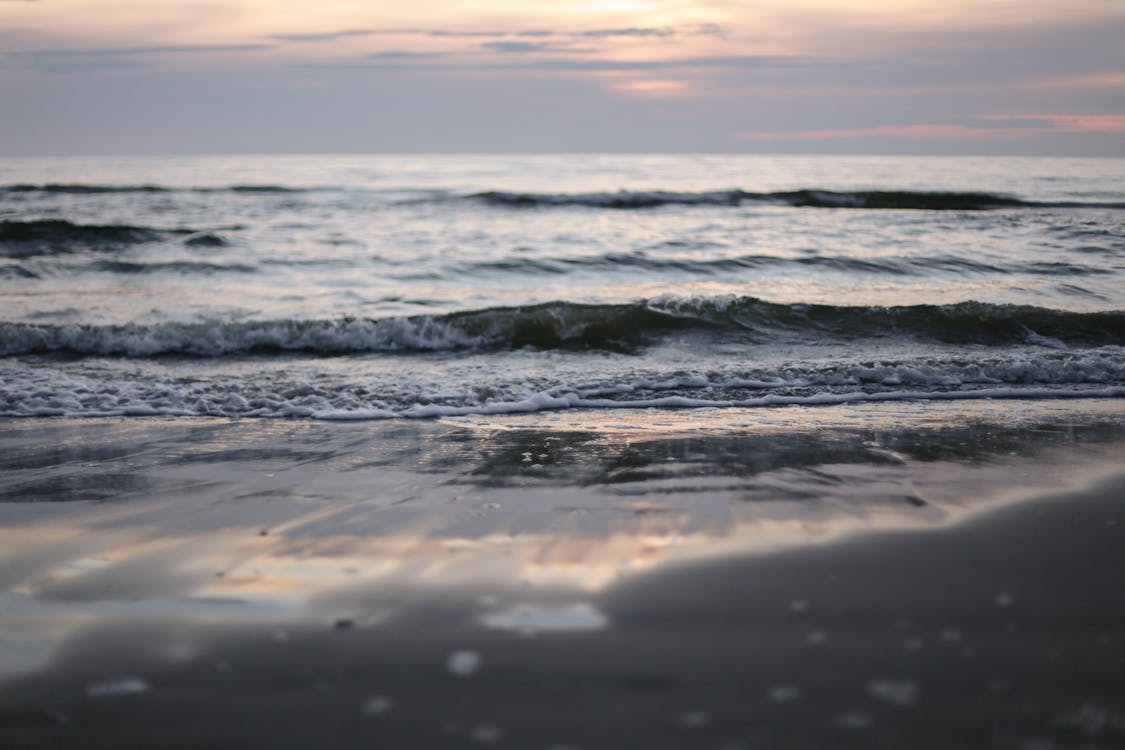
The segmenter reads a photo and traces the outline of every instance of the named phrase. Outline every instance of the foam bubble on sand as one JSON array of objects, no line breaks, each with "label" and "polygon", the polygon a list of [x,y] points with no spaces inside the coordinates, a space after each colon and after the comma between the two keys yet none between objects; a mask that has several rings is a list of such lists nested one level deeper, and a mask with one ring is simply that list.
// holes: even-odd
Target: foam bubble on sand
[{"label": "foam bubble on sand", "polygon": [[691,711],[678,716],[678,723],[680,727],[687,729],[693,729],[703,727],[710,723],[711,719],[710,715],[704,711]]},{"label": "foam bubble on sand", "polygon": [[88,696],[97,698],[130,695],[144,693],[149,690],[149,685],[142,679],[134,677],[128,677],[95,683],[88,686],[86,692]]},{"label": "foam bubble on sand", "polygon": [[462,650],[451,653],[447,661],[447,668],[452,675],[460,677],[468,677],[474,675],[480,668],[483,662],[482,657],[476,652],[469,650]]},{"label": "foam bubble on sand", "polygon": [[770,700],[777,703],[785,703],[800,700],[802,696],[802,691],[799,687],[792,685],[779,685],[770,689],[767,694]]},{"label": "foam bubble on sand", "polygon": [[481,725],[476,727],[471,731],[469,736],[472,741],[483,744],[489,744],[497,742],[503,739],[504,735],[502,728],[492,725]]},{"label": "foam bubble on sand", "polygon": [[957,642],[963,640],[963,634],[958,628],[943,628],[939,633],[939,637],[942,641],[949,642]]},{"label": "foam bubble on sand", "polygon": [[480,618],[481,624],[491,628],[516,631],[528,635],[544,631],[589,631],[604,628],[609,622],[607,617],[586,601],[563,605],[545,605],[521,604],[511,608],[489,614]]},{"label": "foam bubble on sand", "polygon": [[828,633],[822,630],[814,630],[807,635],[806,640],[810,645],[822,645],[828,641]]},{"label": "foam bubble on sand", "polygon": [[362,707],[362,711],[365,715],[372,716],[380,716],[394,707],[394,701],[390,697],[383,695],[376,695],[365,701]]},{"label": "foam bubble on sand", "polygon": [[871,681],[867,685],[867,691],[872,697],[891,705],[903,707],[917,704],[919,690],[918,685],[914,682],[903,680],[892,680],[880,679]]},{"label": "foam bubble on sand", "polygon": [[850,730],[861,730],[866,729],[872,725],[873,721],[870,715],[857,711],[838,714],[832,721],[833,726],[841,729]]},{"label": "foam bubble on sand", "polygon": [[1053,723],[1057,726],[1073,728],[1088,736],[1093,737],[1104,733],[1125,734],[1125,713],[1088,702],[1076,709],[1056,716]]}]

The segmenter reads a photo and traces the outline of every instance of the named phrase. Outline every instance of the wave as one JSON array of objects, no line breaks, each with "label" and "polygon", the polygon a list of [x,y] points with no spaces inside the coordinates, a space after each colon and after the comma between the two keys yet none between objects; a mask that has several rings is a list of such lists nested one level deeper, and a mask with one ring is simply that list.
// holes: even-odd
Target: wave
[{"label": "wave", "polygon": [[299,352],[328,355],[370,352],[536,349],[594,349],[628,352],[666,340],[673,334],[710,336],[725,343],[746,345],[849,342],[862,339],[891,340],[903,338],[976,346],[1030,345],[1064,349],[1074,346],[1125,345],[1125,311],[1081,313],[1035,307],[969,302],[946,305],[920,305],[893,307],[780,304],[749,297],[699,298],[664,297],[626,304],[582,304],[566,302],[381,319],[344,318],[323,320],[227,321],[116,325],[0,323],[0,356],[52,353],[134,357],[181,355],[212,357],[272,352]]},{"label": "wave", "polygon": [[18,183],[0,186],[0,193],[19,194],[32,194],[36,193],[55,194],[75,194],[79,195],[88,194],[124,193],[160,193],[171,192],[170,188],[153,185],[111,185],[51,183],[41,184]]},{"label": "wave", "polygon": [[64,194],[69,195],[159,193],[186,192],[197,193],[258,193],[258,194],[302,192],[306,189],[276,185],[255,185],[251,184],[208,187],[180,188],[148,184],[138,185],[111,185],[52,183],[39,184],[19,183],[0,186],[0,194]]},{"label": "wave", "polygon": [[33,279],[40,278],[40,275],[31,270],[15,264],[8,264],[0,266],[0,278],[13,279]]},{"label": "wave", "polygon": [[26,221],[8,220],[0,221],[0,257],[23,258],[39,255],[77,252],[85,250],[105,251],[119,249],[134,245],[182,238],[186,246],[223,246],[227,242],[217,235],[184,228],[167,229],[143,226],[78,224],[58,218]]},{"label": "wave", "polygon": [[734,206],[757,204],[804,207],[867,209],[976,210],[1019,207],[1090,208],[1125,209],[1125,202],[1046,202],[1030,201],[1007,195],[979,192],[916,191],[893,190],[851,191],[844,192],[810,189],[768,192],[749,192],[739,189],[693,192],[661,191],[632,191],[577,193],[537,193],[490,191],[472,194],[466,198],[494,205],[508,207],[564,207],[568,206],[610,209],[645,209],[671,205]]},{"label": "wave", "polygon": [[31,367],[0,367],[0,416],[203,416],[328,419],[436,418],[488,414],[525,413],[563,409],[690,408],[761,408],[794,405],[818,406],[856,403],[1020,398],[1025,399],[1125,398],[1125,363],[1118,352],[1092,350],[1076,354],[1049,351],[980,358],[974,355],[948,358],[923,357],[894,360],[797,363],[757,368],[662,372],[620,372],[586,380],[544,382],[543,374],[527,377],[478,372],[484,380],[458,380],[466,373],[452,374],[437,394],[430,384],[415,384],[388,374],[295,373],[287,367],[260,367],[244,375],[207,378],[113,370],[102,366],[87,370],[47,370]]},{"label": "wave", "polygon": [[848,306],[813,304],[781,304],[748,297],[690,298],[669,297],[646,301],[648,307],[693,320],[702,320],[725,331],[742,331],[760,342],[789,342],[908,337],[954,344],[991,346],[1030,343],[1042,345],[1048,340],[1058,347],[1116,345],[1125,344],[1125,310],[1082,313],[1025,305],[998,304],[972,301],[941,305],[877,306]]},{"label": "wave", "polygon": [[526,274],[533,273],[564,274],[577,271],[609,271],[632,270],[708,275],[755,269],[791,266],[849,273],[873,273],[904,276],[926,276],[935,271],[947,273],[1018,274],[1057,276],[1085,276],[1114,274],[1112,270],[1061,262],[1008,263],[1000,265],[951,256],[915,257],[904,256],[858,257],[821,255],[794,257],[767,255],[745,255],[704,259],[657,255],[640,251],[581,257],[554,257],[526,258],[517,256],[495,260],[460,264],[459,270],[466,273],[493,272]]},{"label": "wave", "polygon": [[530,307],[485,309],[479,311],[378,319],[286,320],[251,322],[214,322],[108,326],[0,323],[0,356],[61,352],[76,355],[105,355],[135,357],[181,354],[209,357],[267,352],[303,352],[317,354],[412,351],[443,351],[468,349],[591,348],[621,350],[641,343],[638,332],[656,333],[677,326],[677,318],[641,305],[582,305],[566,303],[552,303]]},{"label": "wave", "polygon": [[379,406],[332,406],[329,399],[300,399],[296,403],[266,397],[250,399],[236,392],[212,402],[171,393],[166,389],[150,400],[138,395],[121,397],[118,393],[88,405],[66,392],[24,400],[17,398],[0,399],[0,417],[94,417],[147,416],[270,418],[307,418],[335,421],[397,419],[435,419],[481,415],[521,414],[568,409],[606,410],[626,409],[756,408],[794,406],[827,406],[866,403],[1021,399],[1025,400],[1125,398],[1125,387],[1091,388],[1081,389],[1001,387],[948,391],[900,391],[825,393],[809,395],[771,395],[739,400],[713,400],[700,398],[668,397],[643,400],[584,399],[572,394],[553,396],[542,394],[511,402],[498,401],[472,406],[444,406],[432,404],[417,404],[397,411]]},{"label": "wave", "polygon": [[124,274],[171,273],[254,273],[259,270],[255,266],[246,264],[228,264],[186,261],[152,262],[146,263],[114,260],[112,261],[99,261],[91,264],[87,267],[93,271]]},{"label": "wave", "polygon": [[[753,204],[827,208],[946,210],[983,210],[1001,208],[1080,208],[1125,209],[1125,201],[1034,201],[1007,194],[972,191],[939,191],[891,189],[840,191],[815,188],[758,192],[738,188],[700,191],[652,190],[629,190],[571,193],[552,193],[488,190],[465,194],[424,187],[404,187],[391,192],[397,195],[408,194],[415,196],[401,202],[408,204],[467,200],[502,207],[581,207],[622,210],[655,208],[672,205],[691,206],[737,206]],[[385,194],[386,188],[373,189],[357,186],[329,185],[300,187],[271,184],[240,184],[220,186],[179,187],[149,184],[131,185],[46,183],[42,184],[19,183],[0,186],[0,194],[53,195],[197,193],[259,195],[308,193],[329,191]]]}]

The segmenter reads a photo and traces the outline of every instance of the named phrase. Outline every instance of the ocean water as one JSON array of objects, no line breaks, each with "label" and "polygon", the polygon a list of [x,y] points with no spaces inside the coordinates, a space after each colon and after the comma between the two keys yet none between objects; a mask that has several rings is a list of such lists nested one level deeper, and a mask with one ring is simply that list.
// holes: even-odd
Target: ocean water
[{"label": "ocean water", "polygon": [[1125,390],[1125,160],[573,155],[569,156],[361,156],[6,159],[0,167],[0,416],[203,416],[332,420],[452,417],[561,410],[732,408],[994,398],[1120,398]]},{"label": "ocean water", "polygon": [[1125,160],[662,156],[284,157],[5,159],[0,168],[0,748],[446,748],[495,743],[524,748],[1108,747],[1122,745],[1125,554]]}]

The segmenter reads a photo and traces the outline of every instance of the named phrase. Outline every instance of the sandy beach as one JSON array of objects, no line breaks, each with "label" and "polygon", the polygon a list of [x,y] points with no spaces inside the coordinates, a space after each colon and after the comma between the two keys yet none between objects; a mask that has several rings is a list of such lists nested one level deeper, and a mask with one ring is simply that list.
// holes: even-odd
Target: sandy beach
[{"label": "sandy beach", "polygon": [[1125,688],[1125,504],[1125,408],[1117,401],[877,404],[839,409],[632,411],[543,415],[348,424],[223,420],[11,420],[4,423],[0,531],[0,737],[12,748],[293,747],[441,748],[486,745],[526,748],[1114,747],[1125,738],[1119,698]]}]

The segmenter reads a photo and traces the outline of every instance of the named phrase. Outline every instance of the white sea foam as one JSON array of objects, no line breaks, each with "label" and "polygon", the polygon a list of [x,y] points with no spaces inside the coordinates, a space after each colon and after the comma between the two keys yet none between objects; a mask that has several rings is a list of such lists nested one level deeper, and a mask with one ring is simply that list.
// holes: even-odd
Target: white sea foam
[{"label": "white sea foam", "polygon": [[1051,348],[1063,350],[1069,349],[1068,345],[1058,338],[1043,336],[1028,328],[1027,335],[1027,339],[1028,343]]},{"label": "white sea foam", "polygon": [[973,356],[858,362],[851,361],[797,362],[747,370],[732,364],[701,371],[636,368],[625,359],[600,374],[549,356],[525,354],[508,358],[514,368],[466,367],[457,360],[433,362],[427,378],[401,378],[399,368],[411,368],[412,358],[390,363],[370,359],[379,369],[364,369],[364,360],[338,359],[328,373],[312,359],[299,365],[275,358],[210,374],[205,361],[192,368],[192,377],[181,377],[176,367],[152,364],[138,371],[128,361],[80,360],[66,367],[46,368],[18,361],[0,368],[0,416],[197,416],[307,418],[324,420],[425,419],[478,415],[530,413],[575,408],[590,409],[809,406],[883,401],[1006,398],[1113,398],[1125,391],[1125,358],[1119,348],[1109,347],[1095,350],[1058,352],[1029,349],[1026,354],[977,360]]},{"label": "white sea foam", "polygon": [[237,378],[157,378],[124,374],[109,375],[96,369],[80,375],[33,368],[0,367],[0,417],[210,416],[336,420],[421,419],[544,412],[567,409],[627,409],[762,408],[796,405],[816,406],[874,402],[1003,399],[1119,398],[1125,396],[1121,363],[1097,357],[1086,360],[1013,362],[987,367],[972,365],[905,364],[874,366],[837,364],[821,367],[789,367],[785,377],[758,378],[687,373],[661,377],[630,377],[621,382],[563,383],[544,388],[540,380],[461,384],[436,401],[423,387],[357,376],[334,381],[320,376],[306,385],[295,384],[287,373],[257,373]]}]

